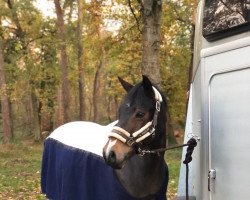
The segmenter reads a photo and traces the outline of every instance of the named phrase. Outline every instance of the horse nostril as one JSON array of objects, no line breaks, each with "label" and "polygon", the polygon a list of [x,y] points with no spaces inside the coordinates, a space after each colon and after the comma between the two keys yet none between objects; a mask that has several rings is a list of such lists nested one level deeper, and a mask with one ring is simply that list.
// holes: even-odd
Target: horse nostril
[{"label": "horse nostril", "polygon": [[116,155],[114,151],[110,151],[108,157],[107,161],[108,159],[108,164],[112,165],[116,163]]}]

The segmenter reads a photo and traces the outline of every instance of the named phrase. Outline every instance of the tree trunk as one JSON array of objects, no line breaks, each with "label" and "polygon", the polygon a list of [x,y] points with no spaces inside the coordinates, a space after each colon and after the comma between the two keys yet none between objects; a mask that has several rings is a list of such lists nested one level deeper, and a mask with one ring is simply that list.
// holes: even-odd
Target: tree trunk
[{"label": "tree trunk", "polygon": [[29,91],[29,92],[26,96],[24,101],[26,113],[25,118],[25,124],[26,132],[33,136],[35,141],[39,141],[41,139],[41,135],[39,123],[39,114],[37,108],[38,108],[37,104],[37,100],[35,94],[31,91]]},{"label": "tree trunk", "polygon": [[1,109],[3,125],[3,142],[6,143],[10,142],[10,141],[13,137],[12,123],[11,116],[10,102],[9,98],[7,94],[6,87],[6,83],[4,67],[4,61],[2,47],[0,42],[0,83]]},{"label": "tree trunk", "polygon": [[[25,122],[25,127],[29,133],[29,134],[34,135],[35,140],[40,140],[40,133],[37,107],[36,104],[36,97],[34,93],[31,88],[30,93],[26,96],[25,103],[25,107],[27,114],[24,118]],[[10,9],[12,17],[12,19],[16,27],[15,32],[21,43],[22,48],[24,57],[28,55],[28,44],[26,41],[26,36],[25,32],[22,27],[20,22],[17,10],[15,7],[15,1],[13,0],[7,0],[7,4],[9,9]]]},{"label": "tree trunk", "polygon": [[66,33],[65,29],[64,18],[63,17],[64,13],[60,5],[60,0],[54,0],[55,8],[56,8],[57,20],[57,25],[59,30],[60,44],[60,52],[61,78],[61,99],[60,97],[61,103],[58,104],[62,107],[60,108],[59,108],[62,112],[61,111],[62,123],[65,123],[69,121],[69,85],[67,67],[67,62],[66,43]]},{"label": "tree trunk", "polygon": [[94,82],[93,97],[93,121],[98,123],[101,117],[100,109],[101,105],[99,105],[100,103],[100,94],[102,89],[100,88],[102,87],[100,81],[101,83],[101,71],[103,67],[104,63],[104,61],[103,56],[102,56],[96,70]]},{"label": "tree trunk", "polygon": [[85,108],[86,108],[85,104],[84,85],[84,67],[83,62],[84,54],[83,50],[82,27],[83,21],[82,4],[82,0],[77,0],[78,4],[78,24],[77,28],[78,54],[78,74],[79,100],[79,118],[80,120],[84,120],[86,118],[85,113]]},{"label": "tree trunk", "polygon": [[40,127],[42,139],[45,139],[53,129],[53,123],[52,118],[50,113],[41,111],[40,114],[41,115],[40,118]]},{"label": "tree trunk", "polygon": [[[148,77],[158,88],[161,88],[160,64],[160,55],[159,57],[160,49],[160,30],[162,10],[162,0],[142,0],[142,12],[143,25],[142,36],[142,73]],[[170,115],[168,106],[166,110],[167,118],[166,126],[167,128],[168,138],[173,139],[172,143],[175,143],[173,136],[173,129]]]},{"label": "tree trunk", "polygon": [[94,80],[93,91],[93,121],[95,122],[99,122],[100,124],[100,120],[103,119],[103,102],[102,93],[104,89],[102,82],[103,66],[104,68],[105,62],[105,51],[103,43],[104,43],[106,35],[104,30],[102,30],[102,21],[100,13],[102,12],[101,5],[101,1],[95,0],[91,0],[91,4],[92,8],[90,12],[92,20],[94,36],[97,37],[96,39],[98,46],[96,46],[96,49],[98,57],[95,76]]},{"label": "tree trunk", "polygon": [[61,125],[64,124],[64,119],[63,117],[64,113],[63,113],[64,111],[62,103],[63,103],[62,96],[62,88],[61,90],[62,85],[60,85],[57,91],[57,103],[58,101],[57,108],[55,110],[54,121],[53,119],[54,123],[54,128],[56,128]]},{"label": "tree trunk", "polygon": [[160,87],[161,80],[160,73],[160,63],[159,59],[160,41],[160,28],[161,18],[162,8],[162,4],[161,0],[143,0],[142,3],[143,8],[142,11],[143,26],[142,35],[142,72],[143,74],[148,76],[148,77],[156,86]]},{"label": "tree trunk", "polygon": [[22,45],[22,47],[24,51],[25,54],[27,49],[27,48],[25,40],[25,33],[22,28],[19,20],[18,15],[15,8],[14,9],[14,4],[13,0],[7,0],[7,3],[8,7],[11,11],[12,18],[17,28],[16,29],[16,34],[18,38],[19,38]]}]

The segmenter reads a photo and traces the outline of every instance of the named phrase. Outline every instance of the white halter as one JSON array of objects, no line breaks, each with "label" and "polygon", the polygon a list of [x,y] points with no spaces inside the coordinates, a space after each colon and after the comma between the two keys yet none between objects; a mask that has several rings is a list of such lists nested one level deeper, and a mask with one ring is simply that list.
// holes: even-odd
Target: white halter
[{"label": "white halter", "polygon": [[122,128],[117,126],[114,126],[112,130],[108,135],[109,137],[113,137],[119,140],[124,143],[128,144],[129,146],[133,146],[133,145],[142,141],[155,133],[155,127],[157,124],[158,113],[160,112],[161,102],[163,101],[160,93],[156,88],[152,86],[154,92],[156,103],[155,107],[155,111],[153,119],[141,128],[132,134],[128,132]]}]

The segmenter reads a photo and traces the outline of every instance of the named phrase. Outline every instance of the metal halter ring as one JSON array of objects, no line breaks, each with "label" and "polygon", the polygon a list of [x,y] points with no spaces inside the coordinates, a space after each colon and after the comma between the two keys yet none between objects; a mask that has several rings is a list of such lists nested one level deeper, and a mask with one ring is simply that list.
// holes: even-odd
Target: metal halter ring
[{"label": "metal halter ring", "polygon": [[126,144],[129,146],[133,146],[136,142],[133,137],[130,137],[126,140]]},{"label": "metal halter ring", "polygon": [[160,107],[161,105],[160,101],[156,101],[156,107],[155,107],[158,112],[160,112]]},{"label": "metal halter ring", "polygon": [[188,133],[187,136],[187,138],[192,139],[190,138],[194,138],[196,141],[200,141],[200,137],[197,135],[192,133]]}]

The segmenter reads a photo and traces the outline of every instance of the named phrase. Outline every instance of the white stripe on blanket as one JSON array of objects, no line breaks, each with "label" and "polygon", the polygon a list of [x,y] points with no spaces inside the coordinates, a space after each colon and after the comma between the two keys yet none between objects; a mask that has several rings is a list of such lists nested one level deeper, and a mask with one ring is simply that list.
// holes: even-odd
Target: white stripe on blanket
[{"label": "white stripe on blanket", "polygon": [[104,126],[91,122],[77,121],[75,122],[71,122],[63,125],[59,127],[52,132],[48,138],[52,138],[66,145],[85,150],[96,154],[102,156],[102,154],[103,148],[106,143],[108,139],[108,134],[111,130],[113,126],[118,122],[116,121],[106,126]]}]

